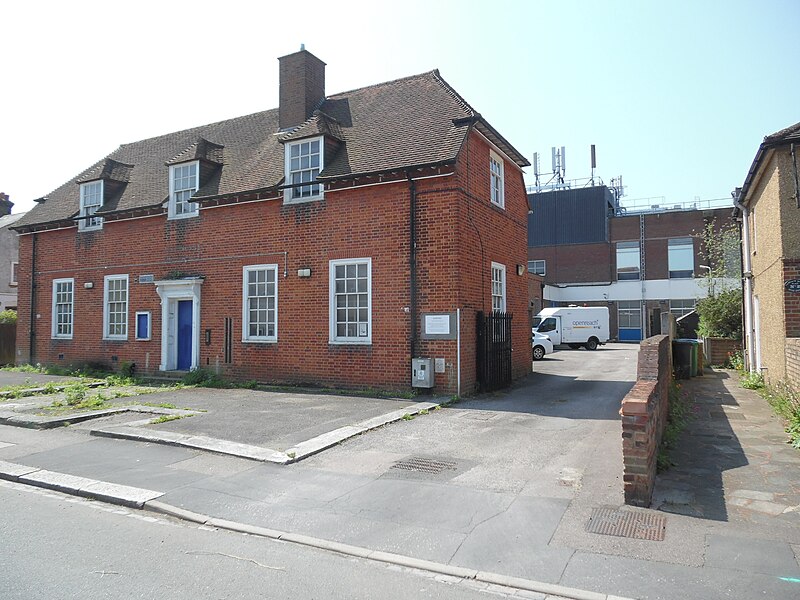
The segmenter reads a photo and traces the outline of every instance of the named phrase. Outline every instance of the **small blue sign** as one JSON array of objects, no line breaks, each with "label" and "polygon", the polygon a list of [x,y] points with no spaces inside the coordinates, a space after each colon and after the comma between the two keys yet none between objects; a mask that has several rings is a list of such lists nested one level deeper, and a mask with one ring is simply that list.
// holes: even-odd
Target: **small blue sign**
[{"label": "small blue sign", "polygon": [[785,289],[790,292],[795,293],[800,293],[800,279],[793,279],[785,282]]}]

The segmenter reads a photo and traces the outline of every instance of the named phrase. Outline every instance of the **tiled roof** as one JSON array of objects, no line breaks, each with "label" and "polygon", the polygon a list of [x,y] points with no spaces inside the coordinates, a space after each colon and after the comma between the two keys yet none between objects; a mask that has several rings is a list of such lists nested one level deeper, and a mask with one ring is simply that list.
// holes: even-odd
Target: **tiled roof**
[{"label": "tiled roof", "polygon": [[3,215],[0,219],[0,229],[7,227],[15,223],[27,213],[17,213],[15,214]]},{"label": "tiled roof", "polygon": [[800,123],[795,124],[765,137],[764,139],[764,143],[769,144],[782,143],[800,140]]},{"label": "tiled roof", "polygon": [[106,179],[126,183],[130,180],[130,175],[133,165],[122,163],[110,158],[106,158],[89,170],[83,173],[76,181],[78,184],[100,179]]},{"label": "tiled roof", "polygon": [[162,206],[169,197],[168,165],[202,157],[221,164],[194,196],[202,198],[278,187],[284,178],[284,141],[323,134],[343,142],[332,156],[327,156],[320,179],[332,179],[454,161],[472,124],[521,166],[528,165],[526,159],[480,117],[435,71],[418,75],[329,96],[311,118],[291,131],[278,136],[278,110],[274,109],[123,145],[111,154],[51,193],[15,225],[20,228],[31,225],[63,222],[77,215],[79,207],[78,182],[94,179],[112,163],[131,165],[129,181],[103,205],[97,214]]},{"label": "tiled roof", "polygon": [[172,165],[195,160],[204,160],[222,165],[223,159],[223,152],[224,146],[209,141],[201,137],[192,144],[174,157],[164,163],[167,165]]},{"label": "tiled roof", "polygon": [[294,129],[280,136],[279,140],[284,143],[290,141],[311,137],[326,135],[343,142],[345,138],[339,123],[333,118],[318,109],[307,121]]},{"label": "tiled roof", "polygon": [[800,140],[800,123],[796,123],[779,131],[769,135],[765,136],[757,151],[741,189],[740,200],[744,205],[748,205],[752,199],[750,193],[754,181],[763,159],[771,149]]}]

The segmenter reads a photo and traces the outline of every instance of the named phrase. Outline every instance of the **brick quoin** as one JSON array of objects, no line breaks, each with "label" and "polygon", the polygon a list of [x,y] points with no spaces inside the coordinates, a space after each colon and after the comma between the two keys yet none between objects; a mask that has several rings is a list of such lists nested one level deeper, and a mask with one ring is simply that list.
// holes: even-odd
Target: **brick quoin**
[{"label": "brick quoin", "polygon": [[[395,389],[410,388],[411,368],[409,183],[403,179],[397,183],[327,191],[322,201],[284,206],[281,198],[201,208],[200,217],[169,221],[164,214],[127,220],[107,220],[100,231],[79,233],[75,227],[20,235],[19,298],[30,298],[33,240],[36,236],[35,305],[19,302],[18,362],[31,360],[31,321],[34,325],[33,362],[69,365],[93,361],[108,364],[135,361],[138,373],[156,372],[161,360],[161,303],[153,283],[138,283],[139,275],[152,274],[155,280],[174,278],[177,273],[202,277],[200,308],[200,364],[233,379]],[[461,310],[461,392],[468,395],[476,390],[475,314],[491,310],[491,262],[505,264],[507,281],[507,310],[513,314],[512,376],[516,378],[531,372],[527,274],[517,275],[517,265],[526,265],[527,231],[527,202],[522,174],[510,160],[504,161],[505,210],[493,206],[489,199],[489,144],[474,131],[468,138],[455,165],[413,175],[454,174],[417,180],[417,249],[418,313]],[[329,345],[329,261],[334,258],[372,258],[372,345]],[[242,268],[258,264],[275,264],[278,268],[278,342],[272,343],[242,342]],[[102,340],[104,275],[129,274],[128,339],[124,341]],[[52,280],[74,276],[74,332],[72,340],[51,340]],[[417,340],[414,355],[445,358],[446,372],[435,375],[435,392],[452,393],[457,389],[457,342]],[[134,314],[146,310],[152,314],[150,341],[134,340]],[[234,320],[232,363],[224,363],[224,319]],[[299,278],[296,271],[311,268],[311,278]]]}]

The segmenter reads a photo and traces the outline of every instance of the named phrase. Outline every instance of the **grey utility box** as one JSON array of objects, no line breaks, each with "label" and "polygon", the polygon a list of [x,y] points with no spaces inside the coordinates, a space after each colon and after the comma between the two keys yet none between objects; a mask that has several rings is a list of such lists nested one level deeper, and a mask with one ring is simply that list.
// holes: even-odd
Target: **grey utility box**
[{"label": "grey utility box", "polygon": [[412,387],[431,388],[434,386],[433,379],[433,358],[412,358]]}]

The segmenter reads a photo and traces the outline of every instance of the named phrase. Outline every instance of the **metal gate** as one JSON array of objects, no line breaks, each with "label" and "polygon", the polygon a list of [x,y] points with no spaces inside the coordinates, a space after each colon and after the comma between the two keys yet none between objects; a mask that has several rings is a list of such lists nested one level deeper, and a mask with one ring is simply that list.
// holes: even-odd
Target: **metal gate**
[{"label": "metal gate", "polygon": [[501,389],[511,383],[512,313],[493,312],[487,315],[482,312],[477,312],[477,374],[480,391],[485,392]]}]

